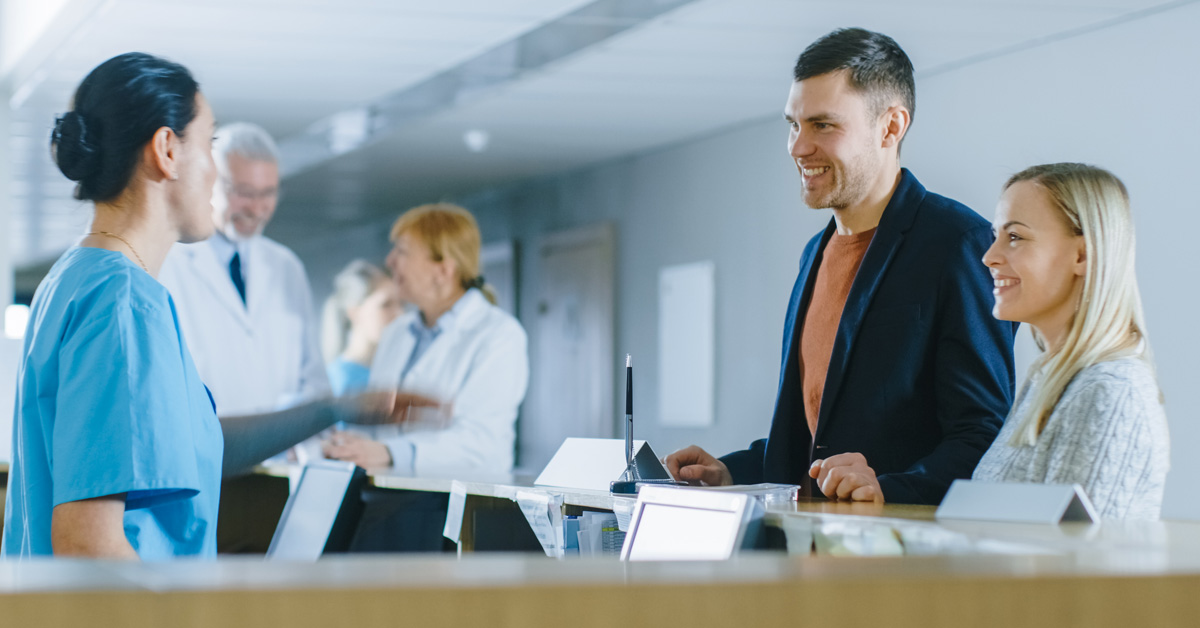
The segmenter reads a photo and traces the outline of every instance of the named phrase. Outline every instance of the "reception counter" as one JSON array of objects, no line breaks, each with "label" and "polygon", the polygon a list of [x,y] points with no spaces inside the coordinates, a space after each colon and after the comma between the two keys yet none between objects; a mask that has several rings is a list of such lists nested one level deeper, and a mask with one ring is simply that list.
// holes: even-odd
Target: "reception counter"
[{"label": "reception counter", "polygon": [[[726,562],[672,563],[623,563],[610,556],[556,559],[537,554],[339,555],[310,564],[268,562],[261,557],[223,557],[218,560],[149,564],[67,560],[0,562],[0,621],[5,626],[321,626],[622,626],[743,626],[786,625],[899,627],[1192,626],[1200,622],[1200,524],[1179,522],[1105,522],[1097,524],[1029,525],[935,520],[933,507],[803,500],[769,504],[766,524],[786,532],[786,551],[746,553]],[[472,501],[502,506],[514,489],[528,489],[529,477],[511,476],[459,479]],[[375,486],[448,493],[456,484],[452,478],[410,478],[381,472],[373,474]],[[611,508],[613,497],[599,491],[560,491],[564,510]]]},{"label": "reception counter", "polygon": [[747,555],[721,563],[623,563],[607,559],[555,560],[537,556],[337,557],[310,564],[281,564],[246,558],[153,565],[74,561],[0,563],[0,614],[5,626],[305,626],[515,626],[796,626],[978,627],[1049,626],[1193,626],[1200,615],[1200,563],[1195,552],[1138,557],[1099,550],[1091,554],[1046,556],[945,556],[878,558],[843,558],[828,556]]}]

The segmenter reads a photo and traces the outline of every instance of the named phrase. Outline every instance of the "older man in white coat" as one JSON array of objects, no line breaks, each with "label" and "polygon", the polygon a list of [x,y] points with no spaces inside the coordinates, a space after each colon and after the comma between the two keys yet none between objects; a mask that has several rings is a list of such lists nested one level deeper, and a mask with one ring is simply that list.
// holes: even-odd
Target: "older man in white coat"
[{"label": "older man in white coat", "polygon": [[303,264],[291,250],[261,234],[274,213],[279,193],[278,151],[270,135],[258,126],[238,122],[218,129],[213,152],[219,174],[213,198],[216,232],[208,241],[173,246],[158,277],[174,298],[185,337],[200,375],[214,395],[218,414],[225,416],[274,410],[326,394],[329,387],[319,348],[311,292]]}]

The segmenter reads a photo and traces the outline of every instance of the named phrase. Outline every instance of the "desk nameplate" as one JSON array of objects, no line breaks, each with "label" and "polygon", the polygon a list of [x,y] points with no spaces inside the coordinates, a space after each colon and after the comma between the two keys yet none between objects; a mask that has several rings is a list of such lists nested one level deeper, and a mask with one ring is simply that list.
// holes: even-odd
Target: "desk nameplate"
[{"label": "desk nameplate", "polygon": [[959,519],[1019,523],[1056,524],[1066,521],[1092,522],[1097,519],[1093,508],[1082,488],[1077,484],[1072,485],[1021,483],[1002,483],[956,480],[949,489],[936,514],[937,519]]}]

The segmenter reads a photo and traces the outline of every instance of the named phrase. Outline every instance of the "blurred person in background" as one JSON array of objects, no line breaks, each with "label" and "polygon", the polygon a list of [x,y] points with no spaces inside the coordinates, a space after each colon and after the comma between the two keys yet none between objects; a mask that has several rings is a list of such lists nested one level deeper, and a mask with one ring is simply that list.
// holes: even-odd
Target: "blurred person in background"
[{"label": "blurred person in background", "polygon": [[470,470],[506,473],[513,469],[517,414],[528,383],[527,337],[519,322],[495,305],[495,294],[479,273],[481,237],[476,221],[467,210],[449,203],[418,206],[401,215],[392,228],[393,249],[386,260],[403,298],[415,307],[395,320],[385,329],[370,370],[371,388],[406,387],[451,402],[440,417],[427,420],[427,429],[401,431],[393,428],[371,429],[364,433],[337,433],[324,444],[325,455],[369,468],[390,466],[401,472],[457,471]]},{"label": "blurred person in background", "polygon": [[274,214],[279,196],[279,157],[275,143],[266,131],[252,124],[236,123],[219,127],[212,149],[218,174],[211,205],[216,234],[204,242],[173,246],[159,277],[175,299],[184,333],[192,349],[201,377],[209,385],[222,415],[273,410],[322,396],[330,389],[318,345],[318,333],[310,286],[303,264],[291,250],[261,234]]},{"label": "blurred person in background", "polygon": [[337,395],[365,389],[369,380],[369,369],[384,330],[404,310],[398,286],[379,268],[362,259],[358,259],[349,263],[334,279],[333,291],[324,304],[322,315],[322,351],[327,364],[327,373],[333,393]]},{"label": "blurred person in background", "polygon": [[[509,473],[514,465],[517,414],[528,383],[527,336],[518,321],[495,305],[495,295],[480,273],[481,236],[475,219],[466,209],[448,204],[429,204],[409,210],[396,221],[390,233],[394,246],[386,262],[403,300],[412,306],[385,329],[370,369],[369,386],[373,389],[399,386],[424,391],[448,402],[435,412],[431,407],[415,414],[424,417],[404,427],[358,428],[335,432],[322,446],[326,457],[351,461],[365,468],[391,467],[398,474]],[[452,552],[455,546],[443,537],[449,495],[368,487],[361,493],[365,506],[350,552]]]}]

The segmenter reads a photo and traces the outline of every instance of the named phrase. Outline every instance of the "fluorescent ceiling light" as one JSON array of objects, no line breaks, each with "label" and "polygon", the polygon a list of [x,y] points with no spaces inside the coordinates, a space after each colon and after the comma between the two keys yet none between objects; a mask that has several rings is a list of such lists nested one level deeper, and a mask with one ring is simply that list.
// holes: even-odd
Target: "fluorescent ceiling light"
[{"label": "fluorescent ceiling light", "polygon": [[334,155],[340,155],[355,149],[367,142],[372,133],[372,114],[367,108],[343,111],[333,115],[329,120],[329,147]]}]

